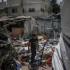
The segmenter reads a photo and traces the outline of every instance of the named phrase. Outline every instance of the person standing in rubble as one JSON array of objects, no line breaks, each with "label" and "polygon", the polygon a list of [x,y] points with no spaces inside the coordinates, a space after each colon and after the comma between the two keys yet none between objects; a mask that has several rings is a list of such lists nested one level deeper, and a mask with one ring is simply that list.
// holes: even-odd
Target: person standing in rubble
[{"label": "person standing in rubble", "polygon": [[36,50],[38,46],[38,39],[36,34],[34,33],[32,33],[32,37],[29,42],[30,42],[31,50],[31,67],[33,65],[35,61],[36,51]]}]

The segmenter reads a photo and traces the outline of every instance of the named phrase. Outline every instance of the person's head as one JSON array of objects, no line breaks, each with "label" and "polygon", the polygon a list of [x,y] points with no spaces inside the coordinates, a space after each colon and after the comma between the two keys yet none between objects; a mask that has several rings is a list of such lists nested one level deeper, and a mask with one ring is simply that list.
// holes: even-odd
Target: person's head
[{"label": "person's head", "polygon": [[36,34],[32,34],[32,39],[37,39],[37,38]]},{"label": "person's head", "polygon": [[37,32],[36,31],[32,31],[31,35],[32,37],[33,38],[37,37]]}]

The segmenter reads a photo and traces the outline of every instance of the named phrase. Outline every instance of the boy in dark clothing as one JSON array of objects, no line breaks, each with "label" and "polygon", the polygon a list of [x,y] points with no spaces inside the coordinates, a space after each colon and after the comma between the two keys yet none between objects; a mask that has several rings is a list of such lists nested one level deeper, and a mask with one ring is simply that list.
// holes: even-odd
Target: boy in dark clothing
[{"label": "boy in dark clothing", "polygon": [[30,39],[31,49],[31,62],[32,66],[35,60],[36,53],[36,49],[38,46],[38,40],[36,34],[32,34],[32,38]]}]

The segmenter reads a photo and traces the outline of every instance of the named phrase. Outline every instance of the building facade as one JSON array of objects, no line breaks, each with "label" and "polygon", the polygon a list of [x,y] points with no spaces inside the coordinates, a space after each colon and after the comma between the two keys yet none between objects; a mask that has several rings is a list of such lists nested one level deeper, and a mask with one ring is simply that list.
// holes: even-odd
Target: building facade
[{"label": "building facade", "polygon": [[[24,8],[24,12],[25,10],[24,15],[35,16],[42,16],[46,15],[47,17],[48,13],[48,10],[47,10],[49,6],[48,3],[50,2],[47,0],[24,0],[24,4],[23,2]],[[46,14],[45,15],[45,13],[46,13]]]},{"label": "building facade", "polygon": [[[0,14],[1,16],[9,16],[9,17],[23,16],[24,15],[24,16],[32,16],[32,17],[47,17],[49,14],[48,10],[49,10],[50,2],[49,0],[7,0],[7,1],[5,1],[5,6],[2,8],[3,9],[3,12],[2,13],[3,13],[3,15]],[[47,25],[48,23],[47,21],[44,20],[42,21],[42,20],[37,20],[35,21],[36,24],[35,23],[36,27],[33,27],[33,30],[39,31],[38,32],[46,32],[47,29],[45,29],[46,27],[50,27]],[[25,23],[26,25],[25,25],[25,28],[30,28],[28,27],[30,25],[28,24],[29,22],[27,22]],[[31,25],[31,26],[34,26],[34,24]],[[4,1],[0,3],[4,3]],[[25,32],[28,32],[28,31],[25,31]],[[50,26],[50,23],[49,23]],[[28,30],[26,29],[26,30]],[[4,12],[4,13],[3,12]]]},{"label": "building facade", "polygon": [[9,0],[1,2],[2,4],[5,3],[6,4],[3,8],[3,9],[5,13],[5,15],[10,16],[19,16],[23,15],[28,16],[47,16],[48,15],[48,11],[49,5],[50,5],[49,0]]},{"label": "building facade", "polygon": [[0,16],[6,16],[5,10],[4,12],[6,6],[6,2],[2,0],[0,0]]}]

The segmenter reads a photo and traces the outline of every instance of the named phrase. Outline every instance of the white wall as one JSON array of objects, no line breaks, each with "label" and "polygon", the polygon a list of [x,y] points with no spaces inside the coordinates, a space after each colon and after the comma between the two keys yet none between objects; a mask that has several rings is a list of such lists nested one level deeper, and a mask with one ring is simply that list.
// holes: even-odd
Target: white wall
[{"label": "white wall", "polygon": [[7,5],[10,6],[20,5],[21,0],[7,0]]},{"label": "white wall", "polygon": [[[24,0],[24,7],[25,11],[24,15],[35,16],[41,15],[41,0]],[[29,8],[35,8],[35,12],[29,12]]]}]

